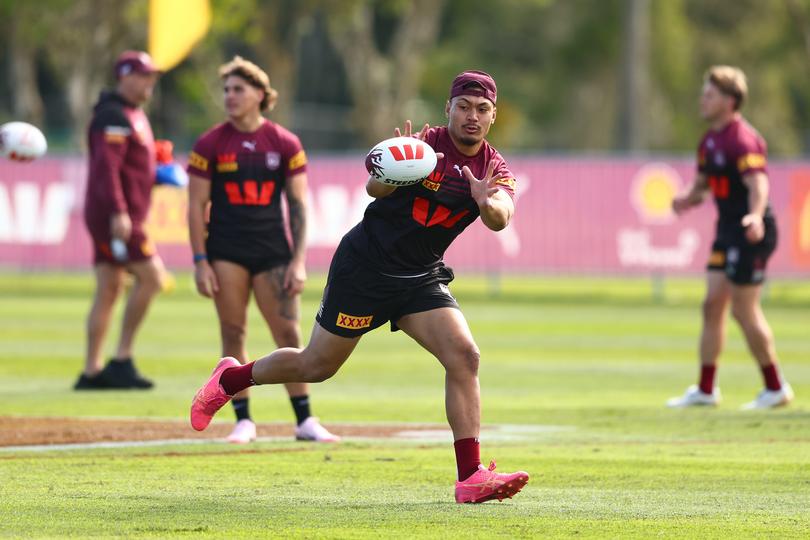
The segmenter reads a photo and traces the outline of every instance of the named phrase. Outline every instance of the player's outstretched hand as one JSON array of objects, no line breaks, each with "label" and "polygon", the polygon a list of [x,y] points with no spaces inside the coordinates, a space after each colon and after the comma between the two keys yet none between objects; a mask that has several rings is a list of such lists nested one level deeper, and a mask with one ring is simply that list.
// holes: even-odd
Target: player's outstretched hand
[{"label": "player's outstretched hand", "polygon": [[487,170],[486,175],[481,179],[477,179],[466,164],[461,171],[470,184],[471,195],[480,208],[485,206],[489,198],[499,191],[497,184],[501,177],[493,177],[495,164],[494,161],[490,161]]},{"label": "player's outstretched hand", "polygon": [[219,291],[218,281],[216,275],[207,260],[203,260],[195,263],[195,272],[194,274],[197,291],[203,296],[210,298]]},{"label": "player's outstretched hand", "polygon": [[745,236],[749,243],[756,244],[760,242],[764,237],[765,231],[764,222],[762,216],[756,213],[750,213],[743,216],[741,223],[745,230]]},{"label": "player's outstretched hand", "polygon": [[[404,128],[404,134],[398,126],[394,130],[394,136],[397,137],[405,136],[406,137],[414,137],[420,140],[424,141],[430,128],[429,124],[426,122],[418,134],[413,134],[412,129],[412,123],[410,120],[406,120]],[[442,159],[444,156],[444,154],[440,152],[436,152],[437,159]]]},{"label": "player's outstretched hand", "polygon": [[691,207],[691,205],[687,197],[683,196],[673,198],[672,203],[672,209],[677,215],[681,215]]}]

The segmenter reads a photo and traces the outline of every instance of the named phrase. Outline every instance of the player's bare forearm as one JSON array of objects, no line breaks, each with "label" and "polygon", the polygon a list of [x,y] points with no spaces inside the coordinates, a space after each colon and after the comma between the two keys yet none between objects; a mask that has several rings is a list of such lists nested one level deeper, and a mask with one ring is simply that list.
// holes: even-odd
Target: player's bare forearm
[{"label": "player's bare forearm", "polygon": [[288,205],[289,223],[293,246],[293,259],[297,261],[303,262],[305,258],[306,244],[308,186],[306,173],[300,173],[289,178],[287,187],[285,193]]},{"label": "player's bare forearm", "polygon": [[373,177],[369,176],[366,186],[366,190],[368,194],[372,197],[377,198],[382,198],[388,196],[396,190],[396,187],[394,186],[385,185],[375,180]]},{"label": "player's bare forearm", "polygon": [[697,177],[686,194],[673,199],[672,206],[675,213],[679,214],[693,207],[701,204],[704,200],[709,191],[709,185],[707,175],[700,173]]},{"label": "player's bare forearm", "polygon": [[289,222],[293,245],[293,258],[301,260],[305,257],[306,245],[307,209],[305,201],[299,198],[290,197],[288,200],[289,212]]},{"label": "player's bare forearm", "polygon": [[482,222],[490,229],[494,231],[499,231],[504,229],[509,223],[514,213],[514,204],[511,198],[502,191],[499,191],[486,199],[483,204],[478,204]]},{"label": "player's bare forearm", "polygon": [[749,191],[749,195],[748,199],[749,205],[749,214],[755,214],[763,218],[767,207],[769,192],[769,183],[768,176],[762,172],[756,172],[743,175],[743,181]]},{"label": "player's bare forearm", "polygon": [[206,208],[210,201],[210,181],[191,174],[189,186],[189,199],[187,215],[189,230],[189,236],[193,254],[205,254],[205,235],[206,229],[205,218]]}]

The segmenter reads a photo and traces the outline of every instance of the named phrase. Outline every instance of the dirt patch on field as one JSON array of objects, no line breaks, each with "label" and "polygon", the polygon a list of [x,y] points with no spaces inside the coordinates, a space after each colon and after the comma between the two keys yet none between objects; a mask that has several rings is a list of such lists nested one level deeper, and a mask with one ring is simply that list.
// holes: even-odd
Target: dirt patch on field
[{"label": "dirt patch on field", "polygon": [[[231,424],[213,424],[202,433],[194,431],[187,422],[128,419],[88,419],[64,417],[20,417],[0,416],[0,447],[58,444],[162,440],[173,439],[220,439],[226,437],[232,428]],[[346,438],[359,437],[390,438],[405,432],[432,431],[438,430],[436,425],[335,424],[324,423],[332,432]],[[257,425],[257,437],[294,437],[293,423],[266,423]]]}]

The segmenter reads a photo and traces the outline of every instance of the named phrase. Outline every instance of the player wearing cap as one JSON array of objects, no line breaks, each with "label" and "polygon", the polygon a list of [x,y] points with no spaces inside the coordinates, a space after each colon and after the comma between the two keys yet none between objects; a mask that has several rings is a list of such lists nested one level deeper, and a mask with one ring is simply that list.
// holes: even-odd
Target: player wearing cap
[{"label": "player wearing cap", "polygon": [[[501,155],[484,140],[496,116],[497,88],[491,76],[479,71],[466,71],[455,77],[446,106],[447,127],[431,128],[426,125],[417,136],[435,148],[439,161],[434,171],[423,182],[400,188],[385,186],[369,177],[366,190],[375,200],[368,207],[362,221],[344,236],[333,258],[324,294],[309,344],[304,349],[282,348],[255,362],[242,366],[232,358],[222,358],[207,383],[196,393],[191,410],[191,424],[197,430],[205,429],[214,414],[236,393],[252,385],[282,383],[292,381],[321,381],[333,376],[350,355],[363,334],[390,321],[392,331],[402,330],[435,356],[445,369],[446,414],[454,436],[458,478],[455,489],[456,501],[474,503],[513,496],[529,481],[526,472],[500,474],[482,465],[479,458],[480,398],[478,376],[479,352],[466,321],[447,286],[454,274],[442,261],[444,251],[457,236],[480,216],[486,227],[498,231],[507,226],[513,214],[515,181]],[[411,125],[407,121],[404,134],[411,137]]]},{"label": "player wearing cap", "polygon": [[761,308],[760,298],[766,265],[777,244],[776,223],[768,200],[769,182],[766,168],[767,156],[766,143],[760,135],[742,116],[739,110],[747,95],[747,83],[743,71],[729,66],[714,66],[706,72],[700,102],[700,111],[709,128],[699,144],[697,177],[688,193],[673,200],[673,210],[679,214],[702,203],[708,193],[712,192],[718,211],[716,234],[708,264],[707,291],[703,306],[703,327],[700,343],[700,359],[701,367],[699,384],[690,386],[683,396],[672,398],[666,403],[671,407],[683,407],[699,405],[718,405],[721,393],[715,383],[716,365],[725,338],[725,320],[729,305],[746,338],[750,351],[760,365],[765,387],[754,400],[742,407],[748,409],[769,408],[787,404],[793,399],[793,391],[779,373],[773,335]]},{"label": "player wearing cap", "polygon": [[[281,126],[264,118],[261,112],[273,110],[278,92],[271,87],[268,75],[256,65],[237,56],[218,70],[223,83],[223,98],[228,120],[215,126],[200,137],[189,156],[189,227],[195,267],[195,280],[199,293],[214,300],[220,325],[223,355],[245,362],[248,358],[246,347],[247,310],[251,291],[278,347],[300,347],[299,302],[306,277],[305,262],[307,207],[306,157],[298,137]],[[285,385],[296,416],[296,439],[325,442],[339,441],[310,412],[308,384],[288,380]],[[256,427],[249,413],[247,389],[233,398],[237,423],[228,439],[235,443],[248,443],[256,438]],[[287,203],[292,246],[287,241],[281,206],[283,195]],[[210,222],[205,222],[210,209]]]},{"label": "player wearing cap", "polygon": [[[125,51],[118,58],[114,68],[117,81],[115,90],[102,92],[95,106],[88,133],[89,164],[87,189],[84,207],[85,222],[93,242],[96,285],[94,300],[87,320],[87,345],[85,369],[73,387],[77,390],[116,388],[149,389],[153,383],[139,374],[132,359],[133,340],[153,298],[161,289],[161,280],[164,273],[162,262],[142,227],[149,211],[151,190],[155,180],[156,165],[154,140],[149,121],[141,106],[150,98],[159,74],[147,52]],[[115,303],[124,286],[125,271],[135,278],[124,312],[120,337],[115,355],[102,370],[102,347]]]}]

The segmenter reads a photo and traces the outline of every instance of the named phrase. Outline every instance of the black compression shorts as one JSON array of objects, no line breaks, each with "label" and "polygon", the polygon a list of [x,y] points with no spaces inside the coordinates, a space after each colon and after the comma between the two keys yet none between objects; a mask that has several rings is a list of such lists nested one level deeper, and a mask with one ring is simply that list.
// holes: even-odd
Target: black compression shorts
[{"label": "black compression shorts", "polygon": [[451,268],[443,266],[432,269],[425,274],[412,277],[396,277],[383,274],[369,268],[351,252],[351,247],[344,241],[339,246],[332,260],[326,285],[316,320],[325,329],[331,333],[344,337],[359,337],[391,320],[391,331],[399,330],[396,323],[403,316],[444,307],[459,308],[447,285],[455,278]]}]

